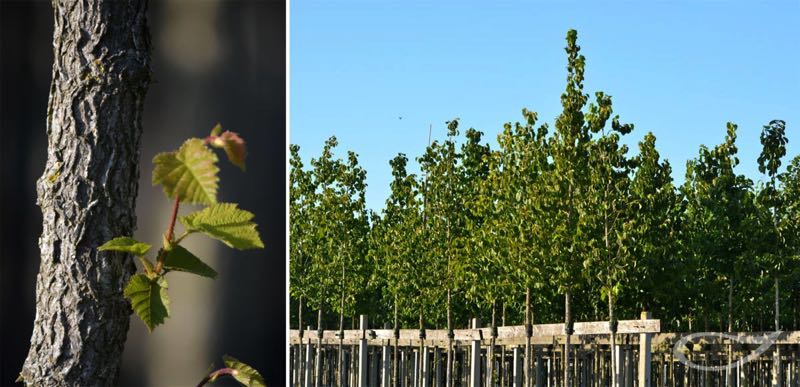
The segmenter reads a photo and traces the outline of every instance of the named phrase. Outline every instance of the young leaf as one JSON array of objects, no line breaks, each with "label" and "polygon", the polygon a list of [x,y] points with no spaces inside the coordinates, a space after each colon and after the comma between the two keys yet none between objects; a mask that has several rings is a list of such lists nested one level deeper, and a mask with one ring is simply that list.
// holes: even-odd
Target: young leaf
[{"label": "young leaf", "polygon": [[220,123],[217,123],[212,129],[211,133],[209,134],[212,136],[219,136],[220,132],[221,134],[222,127]]},{"label": "young leaf", "polygon": [[164,268],[174,271],[182,271],[213,279],[217,276],[217,272],[212,268],[204,263],[200,259],[184,248],[178,245],[173,247],[167,254],[164,260]]},{"label": "young leaf", "polygon": [[238,167],[243,171],[245,170],[244,158],[246,157],[246,148],[244,140],[235,132],[225,131],[219,136],[215,136],[212,131],[212,139],[209,144],[217,148],[223,148],[230,162]]},{"label": "young leaf", "polygon": [[155,165],[152,178],[152,185],[162,184],[164,192],[170,198],[178,197],[181,201],[191,204],[205,204],[210,205],[216,203],[216,195],[218,184],[217,174],[219,170],[216,164],[218,158],[211,150],[206,147],[201,139],[193,138],[188,140],[180,147],[178,151],[161,153],[155,156],[153,161]]},{"label": "young leaf", "polygon": [[170,301],[167,294],[167,289],[168,285],[164,277],[159,277],[152,280],[142,273],[132,276],[123,294],[130,299],[134,311],[151,331],[158,325],[162,324],[165,318],[169,316],[169,307]]},{"label": "young leaf", "polygon": [[231,247],[243,250],[264,247],[256,228],[256,224],[250,220],[255,216],[247,211],[238,209],[236,203],[220,203],[208,207],[180,218],[181,222],[187,230],[203,232],[211,237],[219,240]]},{"label": "young leaf", "polygon": [[149,244],[141,242],[129,237],[118,237],[109,241],[98,247],[98,251],[117,251],[130,253],[139,256],[145,255],[151,247]]},{"label": "young leaf", "polygon": [[266,385],[263,378],[258,371],[246,364],[228,355],[224,355],[223,358],[226,366],[235,370],[232,375],[237,381],[243,385],[250,387],[265,387]]}]

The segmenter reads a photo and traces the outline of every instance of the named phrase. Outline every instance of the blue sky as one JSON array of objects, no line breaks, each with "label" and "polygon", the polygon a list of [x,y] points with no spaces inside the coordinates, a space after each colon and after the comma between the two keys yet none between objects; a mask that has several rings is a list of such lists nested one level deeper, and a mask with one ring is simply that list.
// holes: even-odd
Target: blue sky
[{"label": "blue sky", "polygon": [[676,185],[684,181],[685,161],[696,156],[700,144],[712,146],[724,140],[726,121],[738,123],[739,173],[760,180],[756,160],[761,149],[759,135],[762,125],[775,118],[787,121],[788,151],[784,166],[800,149],[800,0],[763,2],[684,1],[636,3],[632,2],[440,1],[332,1],[296,0],[290,4],[290,142],[299,145],[305,162],[320,154],[324,140],[335,134],[339,141],[338,156],[352,149],[368,172],[367,206],[379,211],[389,194],[390,170],[388,161],[401,151],[412,160],[423,153],[428,141],[428,126],[433,125],[433,139],[443,139],[446,133],[444,122],[459,116],[462,129],[473,127],[485,133],[485,139],[495,147],[495,138],[505,122],[523,121],[520,112],[523,107],[539,112],[539,120],[552,126],[561,109],[559,98],[565,87],[566,70],[565,37],[569,28],[578,30],[578,43],[587,59],[585,89],[592,97],[598,89],[613,96],[615,114],[637,126],[627,140],[635,154],[637,142],[650,130],[656,135],[658,151],[671,162]]}]

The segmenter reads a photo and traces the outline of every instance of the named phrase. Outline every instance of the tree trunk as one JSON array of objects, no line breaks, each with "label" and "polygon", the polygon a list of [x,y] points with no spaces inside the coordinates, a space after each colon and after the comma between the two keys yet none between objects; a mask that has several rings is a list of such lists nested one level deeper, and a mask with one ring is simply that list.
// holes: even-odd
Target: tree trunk
[{"label": "tree trunk", "polygon": [[733,287],[734,285],[732,277],[729,282],[728,303],[728,311],[727,332],[733,332]]},{"label": "tree trunk", "polygon": [[[319,387],[321,383],[322,375],[322,340],[323,332],[322,325],[323,303],[321,300],[319,303],[317,325],[317,346],[315,366],[314,379],[314,387]],[[320,300],[324,299],[324,292]]]},{"label": "tree trunk", "polygon": [[343,330],[344,318],[344,299],[345,297],[344,288],[345,270],[344,261],[342,261],[342,287],[341,294],[339,334],[338,355],[338,365],[339,385],[343,386],[345,382],[344,368],[343,349],[343,338],[344,334]]},{"label": "tree trunk", "polygon": [[37,183],[38,203],[43,213],[43,232],[39,241],[41,260],[36,289],[36,312],[30,349],[21,373],[27,385],[115,385],[132,309],[123,295],[123,289],[135,268],[130,255],[111,252],[98,253],[96,247],[116,236],[132,235],[136,223],[135,209],[139,172],[139,150],[143,104],[150,77],[149,38],[146,17],[147,0],[133,0],[125,2],[92,0],[77,2],[54,0],[54,66],[47,116],[48,156],[44,173]]},{"label": "tree trunk", "polygon": [[[530,387],[531,377],[531,345],[532,325],[531,310],[530,287],[526,287],[525,316],[526,337],[525,352],[525,357],[523,370],[524,374],[524,381],[523,385],[526,387]],[[539,376],[537,373],[537,379]]]},{"label": "tree trunk", "polygon": [[[506,375],[507,368],[505,363],[506,359],[506,349],[505,351],[506,346],[501,346],[501,357],[502,361],[500,362],[499,383],[501,387],[505,387]],[[506,302],[502,300],[502,309],[501,322],[501,326],[506,327]]]},{"label": "tree trunk", "polygon": [[400,387],[399,376],[399,343],[399,337],[398,314],[398,298],[395,294],[394,301],[394,334],[395,342],[394,340],[393,365],[393,381],[392,385],[395,387]]},{"label": "tree trunk", "polygon": [[570,358],[570,353],[571,347],[570,340],[572,332],[571,302],[571,290],[567,290],[565,294],[565,327],[564,331],[565,335],[565,341],[563,357],[563,387],[571,387]]},{"label": "tree trunk", "polygon": [[494,372],[493,365],[494,355],[494,351],[496,340],[496,299],[492,302],[491,323],[491,334],[490,345],[487,352],[486,377],[486,386],[493,386],[494,379],[493,376]]},{"label": "tree trunk", "polygon": [[416,363],[416,368],[417,380],[421,382],[423,379],[422,375],[427,370],[424,370],[423,365],[427,363],[423,359],[427,356],[425,347],[424,343],[425,339],[424,320],[423,308],[420,308],[419,313],[419,335],[420,341],[418,351],[419,349],[418,355],[419,354],[418,360]]},{"label": "tree trunk", "polygon": [[609,319],[610,331],[610,346],[611,368],[611,386],[615,387],[619,385],[618,381],[619,379],[616,354],[616,341],[617,323],[614,314],[614,297],[612,289],[609,289],[608,294]]},{"label": "tree trunk", "polygon": [[[775,345],[773,359],[773,368],[772,373],[773,377],[772,382],[773,386],[783,386],[783,376],[781,360],[781,345]],[[777,274],[776,274],[774,279],[775,301],[775,331],[780,331],[780,304],[779,281]]]},{"label": "tree trunk", "polygon": [[302,378],[304,368],[303,358],[304,360],[303,351],[303,344],[304,330],[302,313],[303,305],[303,297],[301,294],[298,301],[298,319],[299,343],[297,347],[296,355],[298,360],[295,362],[296,366],[296,379],[294,385],[295,387],[299,387],[303,385]]},{"label": "tree trunk", "polygon": [[453,330],[451,318],[451,295],[449,287],[447,290],[447,319],[448,341],[448,346],[446,370],[446,387],[451,387],[453,384],[453,363],[454,359],[453,352]]},{"label": "tree trunk", "polygon": [[778,331],[780,330],[780,292],[779,279],[776,273],[774,280],[775,301],[775,305],[774,309],[775,313],[775,330]]}]

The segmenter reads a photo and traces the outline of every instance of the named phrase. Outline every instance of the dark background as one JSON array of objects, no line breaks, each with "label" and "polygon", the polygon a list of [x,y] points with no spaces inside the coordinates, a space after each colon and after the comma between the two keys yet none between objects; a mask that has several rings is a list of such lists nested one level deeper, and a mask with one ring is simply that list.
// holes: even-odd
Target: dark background
[{"label": "dark background", "polygon": [[[151,335],[136,316],[132,316],[120,378],[122,385],[196,385],[212,363],[220,367],[222,354],[229,354],[259,369],[269,385],[285,385],[285,180],[285,4],[281,1],[171,1],[150,1],[149,18],[153,45],[152,66],[154,81],[149,90],[144,113],[139,194],[137,199],[138,239],[158,245],[169,215],[170,204],[159,188],[150,184],[153,155],[176,148],[188,137],[204,137],[215,123],[240,134],[248,143],[247,173],[242,173],[221,158],[220,201],[240,202],[240,207],[254,212],[266,250],[240,252],[201,238],[187,240],[188,246],[220,273],[215,281],[174,272],[170,277],[171,317]],[[53,12],[49,1],[24,2],[3,0],[0,10],[0,90],[0,386],[13,383],[27,354],[34,316],[35,279],[39,263],[37,240],[41,231],[41,213],[36,204],[35,182],[43,172],[46,154],[45,119],[51,77]]]}]

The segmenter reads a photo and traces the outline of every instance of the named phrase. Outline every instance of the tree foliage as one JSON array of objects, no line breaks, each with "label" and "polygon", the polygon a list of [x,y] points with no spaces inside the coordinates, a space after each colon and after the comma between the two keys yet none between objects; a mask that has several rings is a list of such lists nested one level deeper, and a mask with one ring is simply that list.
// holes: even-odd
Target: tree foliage
[{"label": "tree foliage", "polygon": [[[333,137],[306,170],[296,145],[291,146],[291,297],[307,297],[313,310],[325,303],[337,312],[336,297],[342,289],[349,298],[344,314],[370,313],[372,321],[392,322],[396,307],[402,324],[407,326],[423,316],[427,325],[443,327],[450,312],[456,325],[464,326],[471,316],[489,317],[500,303],[509,316],[507,323],[523,323],[526,289],[530,289],[538,322],[564,321],[563,294],[573,294],[573,317],[586,320],[637,318],[642,310],[650,310],[666,329],[685,329],[700,323],[709,328],[763,328],[765,312],[769,311],[773,275],[788,279],[781,302],[794,308],[780,317],[787,322],[797,319],[800,237],[800,158],[795,157],[781,173],[781,160],[786,154],[785,122],[776,119],[764,127],[761,140],[764,150],[756,162],[770,180],[759,184],[738,173],[737,125],[728,123],[723,142],[713,147],[701,146],[696,158],[688,161],[684,182],[674,183],[671,163],[660,155],[652,132],[639,137],[635,152],[627,147],[638,140],[632,123],[622,123],[613,110],[611,96],[598,90],[592,101],[584,91],[585,57],[581,55],[575,30],[567,32],[567,83],[561,98],[562,110],[552,126],[537,123],[538,113],[523,108],[522,122],[506,123],[492,144],[485,140],[482,132],[472,128],[460,133],[458,119],[446,122],[446,138],[432,142],[416,160],[421,173],[415,174],[406,154],[399,154],[389,162],[392,171],[391,192],[381,213],[367,217],[363,202],[363,172],[351,154],[348,162],[332,159]],[[338,285],[343,263],[346,279]]]}]

